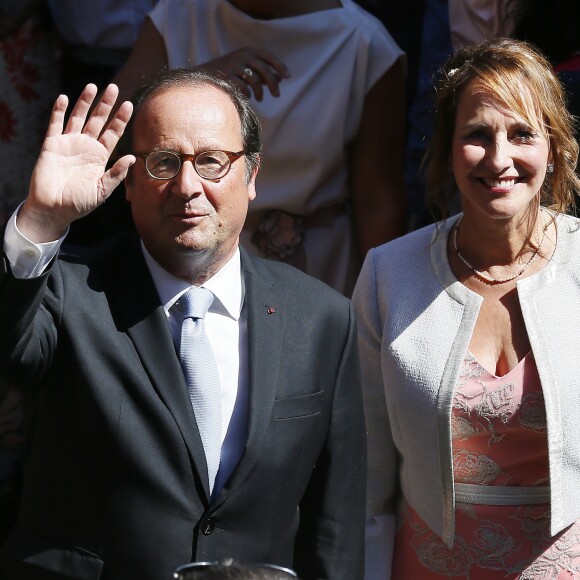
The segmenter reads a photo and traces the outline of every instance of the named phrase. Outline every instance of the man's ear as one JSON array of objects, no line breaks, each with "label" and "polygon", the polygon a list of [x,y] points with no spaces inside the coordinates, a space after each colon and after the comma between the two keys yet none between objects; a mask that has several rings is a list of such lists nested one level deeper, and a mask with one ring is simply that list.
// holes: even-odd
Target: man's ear
[{"label": "man's ear", "polygon": [[259,163],[253,167],[247,186],[248,190],[249,200],[252,201],[256,196],[256,188],[255,184],[257,175],[259,171]]}]

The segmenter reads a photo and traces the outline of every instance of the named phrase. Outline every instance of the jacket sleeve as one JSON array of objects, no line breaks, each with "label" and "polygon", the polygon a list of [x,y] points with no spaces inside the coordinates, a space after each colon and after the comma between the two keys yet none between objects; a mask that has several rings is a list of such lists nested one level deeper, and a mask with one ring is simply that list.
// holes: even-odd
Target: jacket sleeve
[{"label": "jacket sleeve", "polygon": [[341,580],[362,580],[364,573],[364,528],[366,485],[366,440],[354,311],[350,302],[344,301],[348,306],[348,320],[346,336],[335,382],[331,407],[328,433],[321,453],[300,506],[300,524],[295,547],[295,566],[300,577],[306,580],[322,579]]},{"label": "jacket sleeve", "polygon": [[0,264],[0,346],[0,376],[17,386],[29,386],[40,381],[51,365],[57,342],[57,329],[62,307],[61,301],[62,289],[58,267],[54,266],[38,277],[27,279],[18,279],[13,275],[7,257],[3,255]]},{"label": "jacket sleeve", "polygon": [[385,394],[385,384],[381,361],[382,337],[382,327],[388,305],[383,305],[382,313],[378,304],[386,298],[380,297],[376,276],[373,249],[367,256],[354,292],[353,300],[358,320],[358,337],[361,362],[364,406],[368,437],[368,469],[365,580],[388,580],[391,576],[392,557],[394,545],[396,500],[398,493],[398,455],[392,439]]}]

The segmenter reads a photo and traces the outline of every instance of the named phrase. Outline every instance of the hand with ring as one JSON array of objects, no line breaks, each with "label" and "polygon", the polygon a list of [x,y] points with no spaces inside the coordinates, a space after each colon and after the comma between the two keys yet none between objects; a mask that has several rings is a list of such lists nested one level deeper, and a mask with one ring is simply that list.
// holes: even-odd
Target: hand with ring
[{"label": "hand with ring", "polygon": [[263,86],[266,85],[271,95],[277,98],[280,94],[279,85],[282,80],[291,77],[284,63],[270,52],[256,49],[251,47],[246,47],[227,54],[219,58],[203,64],[200,68],[206,68],[219,71],[238,86],[248,98],[253,94],[257,101],[261,101],[263,97]]}]

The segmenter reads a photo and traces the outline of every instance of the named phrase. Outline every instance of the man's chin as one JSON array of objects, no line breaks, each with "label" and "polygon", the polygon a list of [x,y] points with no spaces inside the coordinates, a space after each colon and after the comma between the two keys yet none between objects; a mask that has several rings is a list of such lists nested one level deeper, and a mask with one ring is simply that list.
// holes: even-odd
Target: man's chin
[{"label": "man's chin", "polygon": [[174,240],[174,245],[176,250],[180,253],[194,255],[201,255],[210,254],[217,250],[217,244],[211,242],[206,239],[200,239],[196,236],[192,236],[190,231],[178,236]]}]

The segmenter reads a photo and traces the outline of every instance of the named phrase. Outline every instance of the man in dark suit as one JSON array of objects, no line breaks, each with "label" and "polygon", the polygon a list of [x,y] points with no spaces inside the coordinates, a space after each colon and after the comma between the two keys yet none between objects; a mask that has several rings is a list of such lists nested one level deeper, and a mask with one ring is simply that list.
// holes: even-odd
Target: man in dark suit
[{"label": "man in dark suit", "polygon": [[[0,282],[0,373],[28,389],[30,415],[22,507],[17,526],[3,550],[0,577],[7,579],[62,578],[132,580],[169,578],[173,568],[188,561],[233,558],[241,562],[268,562],[296,569],[302,579],[362,579],[365,489],[365,437],[353,315],[349,301],[317,281],[288,266],[251,257],[237,245],[249,202],[254,198],[260,148],[259,123],[243,97],[219,77],[197,71],[176,70],[155,78],[136,98],[130,127],[132,103],[122,103],[107,125],[118,91],[110,84],[89,116],[97,87],[87,86],[63,128],[67,98],[57,99],[27,199],[6,226]],[[200,426],[206,414],[195,400],[188,373],[183,304],[192,287],[204,287],[214,299],[204,321],[217,371],[221,420],[210,422],[219,440],[217,475],[208,449],[215,443]],[[87,249],[56,253],[70,223],[100,205],[123,178],[138,235],[126,234]],[[125,154],[106,172],[104,167],[123,132],[128,141]]]}]

